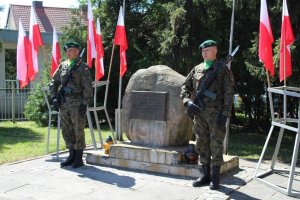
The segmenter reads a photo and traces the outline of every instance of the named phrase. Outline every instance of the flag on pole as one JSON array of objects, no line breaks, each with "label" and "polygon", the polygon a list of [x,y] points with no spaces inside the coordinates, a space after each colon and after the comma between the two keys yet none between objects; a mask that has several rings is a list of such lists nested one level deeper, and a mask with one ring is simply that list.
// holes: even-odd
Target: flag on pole
[{"label": "flag on pole", "polygon": [[53,35],[52,52],[52,61],[51,76],[51,78],[58,67],[60,63],[61,57],[60,47],[59,46],[58,39],[55,27],[53,27]]},{"label": "flag on pole", "polygon": [[[287,6],[286,0],[283,0],[282,20],[281,34],[280,49],[280,81],[284,80],[287,77],[291,76],[292,72],[291,57],[290,46],[294,41],[294,36],[292,28],[288,11]],[[284,67],[285,69],[285,74],[284,71]]]},{"label": "flag on pole", "polygon": [[267,6],[266,0],[261,0],[260,17],[259,37],[259,58],[261,62],[265,65],[265,69],[269,71],[271,76],[274,76],[274,70],[273,55],[272,44],[274,40],[270,23]]},{"label": "flag on pole", "polygon": [[20,86],[21,89],[28,85],[27,69],[28,61],[28,54],[26,53],[28,48],[27,47],[29,44],[29,42],[25,32],[20,18],[19,20],[19,29],[18,34],[17,53],[17,79],[19,80]]},{"label": "flag on pole", "polygon": [[120,76],[123,77],[123,76],[127,70],[126,49],[127,51],[128,45],[126,35],[123,11],[122,7],[121,5],[119,12],[118,20],[115,35],[114,40],[114,44],[116,45],[120,45]]},{"label": "flag on pole", "polygon": [[90,0],[88,0],[88,30],[87,45],[88,49],[87,56],[87,63],[90,68],[92,67],[92,59],[95,58],[96,58],[95,38],[95,29],[93,17],[92,9],[91,5]]},{"label": "flag on pole", "polygon": [[[38,73],[38,52],[39,46],[43,46],[43,42],[38,24],[35,17],[35,12],[33,7],[31,7],[30,26],[29,35],[29,39],[32,47],[32,58],[34,73]],[[29,77],[30,80],[33,80],[34,76],[33,77]],[[30,69],[30,66],[29,67]]]},{"label": "flag on pole", "polygon": [[102,37],[100,23],[99,19],[97,19],[97,23],[96,38],[96,49],[97,53],[96,64],[96,80],[97,80],[101,79],[104,75],[104,65],[103,60],[104,54],[104,50],[102,42]]}]

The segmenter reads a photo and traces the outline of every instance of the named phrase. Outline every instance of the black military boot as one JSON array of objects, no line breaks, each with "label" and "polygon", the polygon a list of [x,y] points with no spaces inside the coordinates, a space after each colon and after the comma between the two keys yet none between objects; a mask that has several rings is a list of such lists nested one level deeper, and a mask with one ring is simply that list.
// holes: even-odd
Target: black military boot
[{"label": "black military boot", "polygon": [[220,184],[219,186],[220,182],[220,166],[213,166],[212,171],[212,175],[211,179],[210,186],[209,186],[211,190],[215,190],[219,188]]},{"label": "black military boot", "polygon": [[69,166],[70,165],[74,162],[75,158],[75,152],[74,148],[69,148],[69,154],[68,158],[64,161],[60,163],[61,167]]},{"label": "black military boot", "polygon": [[76,152],[75,159],[73,163],[72,162],[72,167],[75,168],[76,168],[80,167],[84,165],[82,158],[83,154],[83,150],[75,150]]},{"label": "black military boot", "polygon": [[206,185],[208,185],[210,181],[210,164],[205,164],[207,165],[202,165],[202,176],[197,179],[198,180],[193,181],[193,187],[200,187]]}]

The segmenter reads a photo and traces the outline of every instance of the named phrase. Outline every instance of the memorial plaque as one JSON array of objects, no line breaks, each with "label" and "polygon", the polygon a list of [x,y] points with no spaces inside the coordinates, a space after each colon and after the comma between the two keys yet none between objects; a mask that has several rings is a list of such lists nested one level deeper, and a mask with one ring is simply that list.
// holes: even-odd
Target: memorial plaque
[{"label": "memorial plaque", "polygon": [[166,108],[167,92],[151,91],[132,91],[131,102],[130,115],[130,119],[142,119],[149,120],[166,121]]}]

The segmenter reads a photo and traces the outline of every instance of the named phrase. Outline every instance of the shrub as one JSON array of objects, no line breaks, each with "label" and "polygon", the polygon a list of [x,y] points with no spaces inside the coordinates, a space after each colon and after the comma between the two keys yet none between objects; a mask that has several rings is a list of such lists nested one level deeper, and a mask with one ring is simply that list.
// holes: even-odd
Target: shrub
[{"label": "shrub", "polygon": [[41,90],[43,86],[46,86],[49,82],[50,78],[48,70],[48,69],[45,65],[45,70],[43,70],[42,75],[40,82],[36,81],[34,84],[33,88],[31,91],[26,103],[25,108],[24,114],[27,119],[36,122],[38,125],[43,126],[47,126],[48,122],[48,110],[44,97],[42,90]]}]

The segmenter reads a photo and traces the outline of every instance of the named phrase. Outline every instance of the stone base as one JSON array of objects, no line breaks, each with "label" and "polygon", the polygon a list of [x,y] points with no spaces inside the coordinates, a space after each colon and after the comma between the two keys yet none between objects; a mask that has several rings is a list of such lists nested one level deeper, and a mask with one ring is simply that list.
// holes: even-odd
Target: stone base
[{"label": "stone base", "polygon": [[[88,151],[87,153],[86,162],[89,164],[101,165],[111,167],[118,167],[130,169],[173,175],[192,177],[198,177],[201,175],[200,172],[201,165],[195,164],[186,164],[184,158],[184,152],[186,149],[186,147],[174,147],[162,148],[158,149],[145,147],[123,143],[124,144],[115,144],[110,147],[110,154],[105,154],[103,150],[97,151]],[[228,171],[234,170],[239,168],[239,158],[235,156],[224,155],[224,163],[221,167],[221,173],[224,173]]]}]

